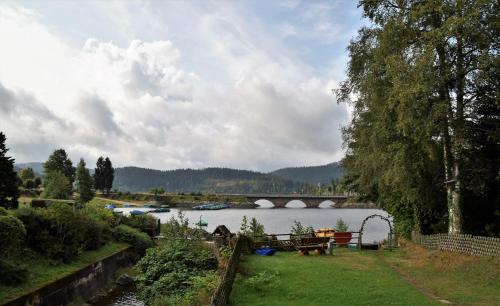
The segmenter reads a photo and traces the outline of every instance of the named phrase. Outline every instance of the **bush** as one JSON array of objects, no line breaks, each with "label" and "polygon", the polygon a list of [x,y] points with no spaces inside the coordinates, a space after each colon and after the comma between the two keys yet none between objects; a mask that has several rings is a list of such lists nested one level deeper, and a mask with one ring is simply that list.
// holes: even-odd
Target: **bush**
[{"label": "bush", "polygon": [[111,229],[109,225],[103,221],[88,217],[85,217],[85,235],[84,246],[85,250],[96,250],[107,242],[111,240],[112,236],[111,233]]},{"label": "bush", "polygon": [[126,243],[131,245],[136,253],[140,255],[143,255],[147,249],[153,246],[153,243],[150,237],[146,234],[136,229],[126,225],[120,225],[113,229],[113,236],[115,240]]},{"label": "bush", "polygon": [[150,304],[156,297],[172,298],[176,295],[184,296],[194,285],[196,276],[204,276],[214,271],[217,267],[217,262],[212,252],[202,246],[199,242],[187,240],[169,240],[159,247],[148,250],[146,255],[139,261],[138,265],[140,273],[137,279],[141,296]]},{"label": "bush", "polygon": [[16,255],[20,249],[24,244],[26,236],[26,231],[24,226],[22,222],[17,218],[13,216],[7,215],[0,215],[0,256],[4,258],[10,255]]},{"label": "bush", "polygon": [[26,281],[28,274],[27,268],[23,266],[16,263],[12,263],[3,259],[0,259],[0,284],[7,286],[16,286]]},{"label": "bush", "polygon": [[337,232],[348,232],[349,230],[349,229],[348,225],[344,222],[342,218],[340,218],[336,221],[336,225],[335,228]]},{"label": "bush", "polygon": [[33,199],[31,202],[31,207],[34,208],[44,208],[48,206],[47,203],[47,201],[39,199]]},{"label": "bush", "polygon": [[123,217],[121,220],[122,223],[131,227],[138,229],[143,232],[149,233],[157,228],[157,225],[158,219],[153,216],[149,215],[132,215],[128,217]]},{"label": "bush", "polygon": [[27,245],[34,250],[45,255],[51,259],[69,262],[85,249],[95,249],[107,241],[106,234],[109,238],[109,227],[98,221],[84,215],[81,211],[75,210],[67,203],[55,202],[47,208],[22,208],[17,210],[15,214],[22,222],[26,228],[27,236]]}]

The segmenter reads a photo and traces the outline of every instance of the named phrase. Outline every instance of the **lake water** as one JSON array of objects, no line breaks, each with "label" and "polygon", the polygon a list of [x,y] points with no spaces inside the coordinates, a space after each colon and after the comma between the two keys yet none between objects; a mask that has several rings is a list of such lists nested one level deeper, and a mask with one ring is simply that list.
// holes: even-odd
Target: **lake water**
[{"label": "lake water", "polygon": [[[246,215],[248,219],[255,217],[258,221],[264,225],[266,234],[278,234],[289,233],[294,220],[300,221],[304,226],[311,226],[315,228],[334,227],[337,219],[342,218],[347,224],[351,231],[358,231],[364,218],[373,214],[379,214],[383,216],[388,216],[387,212],[379,209],[335,209],[323,204],[321,208],[301,208],[304,204],[299,201],[293,201],[288,204],[286,208],[275,209],[268,207],[272,205],[263,200],[256,202],[263,207],[254,209],[228,209],[211,211],[183,210],[183,212],[189,220],[192,227],[201,218],[208,222],[207,231],[211,232],[219,225],[226,225],[233,233],[239,230],[242,218]],[[363,238],[363,243],[369,243],[386,239],[389,231],[387,223],[379,218],[369,219],[365,227]],[[160,219],[162,223],[167,222],[172,216],[177,217],[178,209],[171,209],[170,213],[152,213],[150,214]],[[127,214],[132,210],[137,208],[116,208],[115,211],[121,211]],[[143,208],[138,209],[147,211],[151,209]]]}]

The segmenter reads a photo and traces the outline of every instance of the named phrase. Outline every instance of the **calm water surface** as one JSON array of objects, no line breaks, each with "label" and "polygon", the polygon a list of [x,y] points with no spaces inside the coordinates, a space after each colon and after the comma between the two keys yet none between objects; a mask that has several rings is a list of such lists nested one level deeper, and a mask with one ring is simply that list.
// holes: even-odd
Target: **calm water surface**
[{"label": "calm water surface", "polygon": [[[212,232],[216,226],[223,224],[227,226],[232,232],[238,232],[243,216],[250,218],[255,217],[258,221],[264,225],[266,233],[270,234],[289,233],[294,220],[298,220],[305,226],[312,226],[316,229],[324,227],[334,227],[337,219],[342,218],[348,225],[351,231],[358,231],[364,218],[373,214],[379,214],[384,216],[388,216],[387,212],[379,209],[335,209],[325,205],[321,208],[302,208],[303,204],[299,201],[293,201],[289,203],[287,208],[276,209],[265,207],[254,209],[229,209],[210,211],[182,210],[189,220],[192,227],[201,218],[208,222],[207,231]],[[387,238],[389,230],[387,223],[379,218],[369,220],[366,225],[363,237],[363,242],[370,242],[379,241]],[[150,214],[160,219],[162,223],[167,222],[172,216],[177,217],[178,209],[171,209],[170,213],[152,213]],[[116,208],[115,211],[121,211],[127,214],[132,210],[137,208]],[[257,203],[263,206],[270,206],[271,204],[259,201]],[[139,208],[141,210],[147,211],[151,209]]]}]

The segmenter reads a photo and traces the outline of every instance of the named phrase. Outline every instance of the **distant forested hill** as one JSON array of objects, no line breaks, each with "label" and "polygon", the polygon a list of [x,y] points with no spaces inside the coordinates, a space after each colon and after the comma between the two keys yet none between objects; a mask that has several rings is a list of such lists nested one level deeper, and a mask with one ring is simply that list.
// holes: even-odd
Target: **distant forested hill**
[{"label": "distant forested hill", "polygon": [[181,169],[164,171],[134,167],[115,168],[115,177],[113,188],[135,192],[138,191],[148,191],[154,187],[162,187],[168,192],[193,192],[216,193],[284,193],[294,192],[300,190],[303,184],[271,175],[262,173],[244,170],[238,170],[226,168],[209,168],[197,170],[191,169]]},{"label": "distant forested hill", "polygon": [[16,171],[26,168],[32,168],[35,173],[35,175],[40,176],[43,174],[43,163],[41,162],[33,162],[29,163],[21,163],[17,164],[16,162],[15,167]]},{"label": "distant forested hill", "polygon": [[268,173],[285,179],[306,183],[315,184],[320,183],[325,184],[331,182],[332,179],[339,179],[343,177],[343,172],[340,164],[336,162],[321,166],[301,167],[293,167],[281,169]]},{"label": "distant forested hill", "polygon": [[[287,168],[280,169],[267,174],[253,171],[224,168],[209,168],[197,170],[191,169],[181,169],[164,171],[135,167],[116,168],[113,189],[132,192],[147,191],[154,187],[162,187],[169,192],[193,192],[216,193],[287,193],[305,191],[309,190],[304,184],[315,185],[319,182],[328,184],[332,178],[342,178],[342,170],[338,162],[322,166]],[[39,162],[32,163],[22,163],[14,165],[19,169],[30,167],[39,175],[43,174],[43,163]]]}]

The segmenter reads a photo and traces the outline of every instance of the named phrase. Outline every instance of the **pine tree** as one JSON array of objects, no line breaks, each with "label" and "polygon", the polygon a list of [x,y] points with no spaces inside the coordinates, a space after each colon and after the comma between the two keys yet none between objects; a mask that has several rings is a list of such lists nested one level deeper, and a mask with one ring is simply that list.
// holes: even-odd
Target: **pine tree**
[{"label": "pine tree", "polygon": [[44,164],[44,175],[48,175],[48,173],[55,171],[59,171],[67,178],[71,186],[75,179],[75,168],[70,160],[67,155],[66,151],[63,149],[58,149],[51,154],[48,159]]},{"label": "pine tree", "polygon": [[104,192],[104,159],[101,155],[101,157],[99,157],[96,163],[96,167],[94,170],[94,186],[95,190],[101,190],[101,192]]},{"label": "pine tree", "polygon": [[113,185],[114,175],[114,169],[110,160],[107,156],[104,161],[103,174],[103,189],[104,189],[107,196],[109,196],[111,190]]},{"label": "pine tree", "polygon": [[86,167],[85,161],[81,158],[77,166],[76,171],[76,190],[79,195],[78,197],[78,201],[80,204],[84,204],[90,201],[94,196],[94,191],[92,190],[93,182],[92,177],[89,171]]},{"label": "pine tree", "polygon": [[19,195],[17,174],[14,170],[14,159],[5,155],[8,151],[5,144],[6,136],[0,131],[0,207],[11,208],[17,208]]}]

